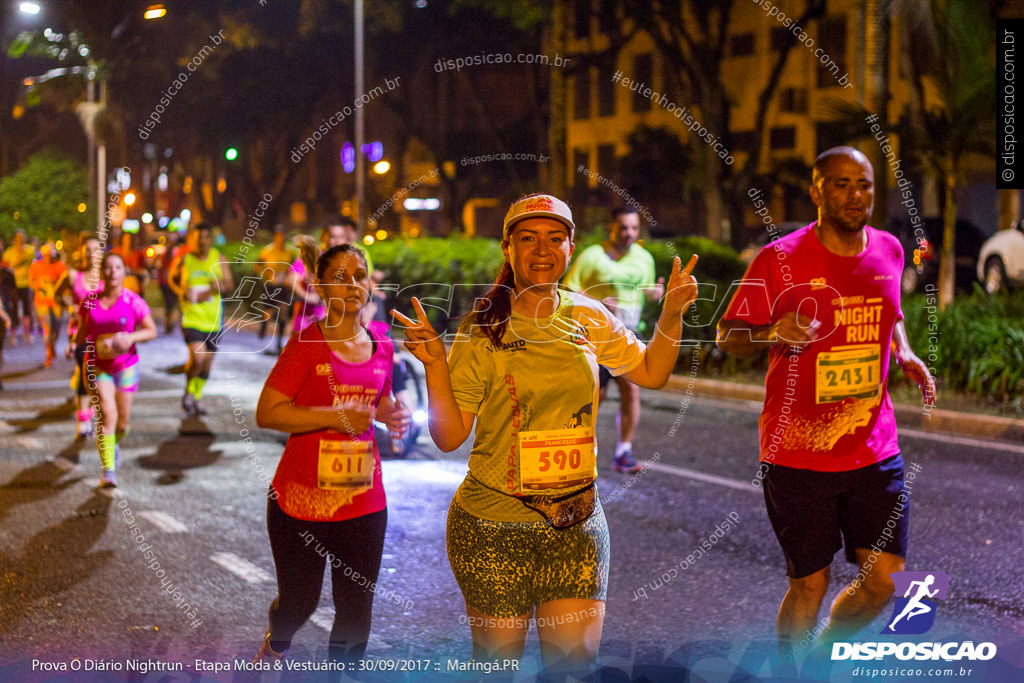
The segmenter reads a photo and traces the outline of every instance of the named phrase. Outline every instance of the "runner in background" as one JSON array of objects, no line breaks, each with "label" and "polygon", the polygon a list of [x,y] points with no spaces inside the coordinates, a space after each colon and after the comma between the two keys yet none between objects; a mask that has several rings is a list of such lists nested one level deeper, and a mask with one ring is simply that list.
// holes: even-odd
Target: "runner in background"
[{"label": "runner in background", "polygon": [[56,344],[64,319],[64,305],[58,298],[58,293],[62,288],[67,277],[67,269],[54,245],[48,242],[40,248],[41,258],[29,266],[29,284],[34,293],[34,304],[37,317],[41,325],[46,351],[45,367],[50,368],[56,356]]},{"label": "runner in background", "polygon": [[269,626],[255,661],[283,658],[296,632],[318,607],[326,563],[330,563],[335,616],[329,643],[331,659],[350,661],[364,657],[370,630],[374,591],[381,561],[387,515],[379,458],[373,435],[373,418],[385,421],[394,432],[404,434],[410,414],[392,399],[393,342],[386,336],[366,330],[361,319],[372,289],[366,261],[360,249],[348,244],[333,246],[318,256],[314,241],[307,237],[300,248],[307,272],[315,274],[314,286],[328,303],[327,318],[293,334],[267,379],[256,410],[258,426],[287,432],[289,437],[269,491],[267,526],[276,568],[278,595],[270,607]]},{"label": "runner in background", "polygon": [[286,227],[278,224],[274,229],[273,242],[261,250],[253,267],[263,280],[264,290],[270,294],[268,309],[264,311],[257,338],[261,339],[265,338],[267,323],[274,319],[276,326],[276,352],[280,354],[287,327],[289,323],[291,304],[291,290],[286,281],[291,270],[294,255],[286,246]]},{"label": "runner in background", "polygon": [[[9,312],[13,323],[21,323],[23,338],[26,344],[31,343],[32,312],[32,295],[29,279],[29,268],[36,256],[36,249],[26,243],[24,231],[18,229],[15,233],[11,246],[3,252],[1,264],[13,273],[15,286]],[[13,327],[11,331],[12,342],[17,343]]]},{"label": "runner in background", "polygon": [[164,253],[162,254],[158,274],[158,283],[163,300],[164,308],[164,334],[170,334],[180,318],[180,309],[178,295],[169,283],[170,270],[175,260],[181,256],[187,248],[177,233],[169,232],[166,236]]},{"label": "runner in background", "polygon": [[120,463],[120,445],[128,432],[132,404],[139,380],[137,343],[153,339],[158,335],[149,308],[141,296],[124,287],[125,273],[124,261],[118,254],[108,253],[102,261],[103,290],[89,295],[78,310],[80,323],[75,340],[71,345],[72,354],[78,346],[85,346],[85,375],[90,394],[99,411],[97,443],[102,468],[101,487],[117,487],[116,470]]},{"label": "runner in background", "polygon": [[199,222],[192,231],[190,247],[172,266],[168,282],[179,295],[182,313],[182,332],[190,353],[186,367],[186,387],[181,404],[188,416],[206,415],[206,411],[201,404],[203,389],[208,379],[214,356],[219,346],[223,322],[222,295],[232,291],[234,286],[228,263],[220,251],[212,247],[212,225]]},{"label": "runner in background", "polygon": [[86,438],[93,436],[93,407],[89,396],[84,370],[85,345],[77,346],[71,343],[76,339],[78,330],[81,323],[79,312],[84,301],[93,293],[101,292],[103,288],[101,262],[103,255],[100,241],[95,236],[87,235],[83,240],[77,259],[65,282],[64,291],[70,290],[73,303],[68,328],[68,345],[65,351],[65,358],[75,357],[76,365],[71,385],[76,395],[76,415],[77,419],[76,438]]},{"label": "runner in background", "polygon": [[[576,259],[564,283],[569,289],[601,301],[632,332],[639,335],[642,330],[641,315],[645,299],[659,300],[664,292],[664,277],[655,282],[655,266],[653,256],[637,242],[640,235],[640,218],[637,210],[632,206],[615,208],[612,213],[612,222],[608,239],[584,249]],[[617,416],[618,440],[612,464],[617,473],[637,473],[641,468],[633,456],[632,443],[640,418],[640,392],[638,387],[622,375],[615,378],[620,397],[620,410]],[[603,367],[600,372],[600,401],[604,400],[608,382],[613,376]]]}]

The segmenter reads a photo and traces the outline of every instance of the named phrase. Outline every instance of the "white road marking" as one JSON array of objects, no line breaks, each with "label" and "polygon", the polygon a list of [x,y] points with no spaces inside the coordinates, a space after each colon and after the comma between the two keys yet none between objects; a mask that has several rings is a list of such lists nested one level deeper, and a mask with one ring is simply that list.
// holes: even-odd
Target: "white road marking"
[{"label": "white road marking", "polygon": [[747,482],[740,481],[703,473],[693,470],[673,466],[654,461],[649,460],[647,461],[642,461],[643,466],[654,470],[717,485],[739,490],[747,491],[753,493],[760,493],[760,489]]},{"label": "white road marking", "polygon": [[1020,454],[1024,454],[1024,446],[1013,444],[963,437],[904,428],[898,428],[898,434],[912,437],[962,445],[984,449],[999,450]]},{"label": "white road marking", "polygon": [[177,533],[189,531],[187,526],[166,513],[159,511],[144,511],[139,513],[139,516],[145,518],[156,526],[162,531],[168,533]]},{"label": "white road marking", "polygon": [[212,555],[211,558],[214,562],[238,576],[248,583],[254,584],[264,582],[269,582],[275,580],[272,576],[261,568],[240,557],[232,553],[220,552]]},{"label": "white road marking", "polygon": [[[317,609],[310,618],[312,623],[326,631],[330,632],[333,627],[335,612],[334,608],[329,606],[325,606]],[[391,649],[391,645],[371,632],[368,641],[368,650],[378,650]]]}]

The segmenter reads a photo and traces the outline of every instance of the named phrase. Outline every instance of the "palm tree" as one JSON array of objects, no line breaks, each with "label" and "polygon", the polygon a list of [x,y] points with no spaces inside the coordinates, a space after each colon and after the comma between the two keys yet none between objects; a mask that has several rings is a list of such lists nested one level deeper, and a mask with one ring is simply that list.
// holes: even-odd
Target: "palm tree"
[{"label": "palm tree", "polygon": [[995,157],[995,79],[993,3],[970,0],[909,0],[897,4],[896,9],[903,20],[909,75],[913,90],[908,115],[915,133],[907,146],[925,165],[938,175],[944,190],[943,219],[943,237],[938,286],[939,306],[944,307],[953,301],[955,278],[955,236],[957,208],[955,190],[962,177],[964,164],[971,153]]}]

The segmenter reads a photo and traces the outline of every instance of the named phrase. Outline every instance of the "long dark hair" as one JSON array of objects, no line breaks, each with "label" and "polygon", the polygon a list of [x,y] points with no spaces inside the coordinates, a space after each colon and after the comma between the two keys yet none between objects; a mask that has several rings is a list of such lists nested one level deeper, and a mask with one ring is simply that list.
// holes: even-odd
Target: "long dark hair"
[{"label": "long dark hair", "polygon": [[[493,286],[483,297],[477,299],[472,315],[473,324],[481,326],[485,335],[495,347],[500,346],[511,315],[511,294],[515,288],[514,274],[507,260],[503,265]],[[506,238],[501,244],[507,245],[508,241]]]}]

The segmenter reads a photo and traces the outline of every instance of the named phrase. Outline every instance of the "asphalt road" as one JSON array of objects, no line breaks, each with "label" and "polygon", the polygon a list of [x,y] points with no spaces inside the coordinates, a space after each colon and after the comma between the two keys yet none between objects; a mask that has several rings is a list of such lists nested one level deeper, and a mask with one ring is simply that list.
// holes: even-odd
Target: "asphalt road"
[{"label": "asphalt road", "polygon": [[[237,672],[215,673],[195,660],[224,665],[253,656],[266,629],[266,611],[276,592],[266,528],[266,482],[280,458],[284,436],[255,427],[253,412],[264,379],[273,363],[253,335],[230,335],[206,389],[207,418],[183,420],[179,405],[186,349],[177,334],[160,338],[140,348],[144,367],[116,491],[97,491],[99,464],[94,445],[75,442],[67,360],[42,370],[42,346],[8,348],[0,403],[0,680],[64,680],[235,680]],[[609,456],[601,458],[599,487],[612,537],[611,575],[600,660],[608,680],[683,680],[688,669],[691,681],[788,680],[796,672],[770,667],[776,610],[786,588],[783,561],[755,487],[758,404],[648,391],[635,453],[648,467],[634,477],[612,473]],[[968,663],[973,673],[948,680],[1024,680],[1024,570],[1022,566],[1024,446],[912,432],[901,436],[905,460],[918,466],[912,489],[910,570],[943,571],[950,577],[950,590],[929,633],[914,640],[993,642],[1000,652],[992,661]],[[412,673],[358,674],[358,680],[450,680],[449,663],[469,660],[470,642],[461,595],[448,566],[444,541],[445,511],[465,471],[468,447],[443,455],[426,438],[409,459],[383,463],[389,518],[369,653],[378,666],[423,669]],[[333,611],[326,581],[319,611],[295,637],[292,661],[323,661]],[[598,436],[606,456],[614,448],[615,400],[600,406]],[[177,675],[133,673],[126,668],[132,660],[184,663]],[[856,573],[837,555],[829,601]],[[517,680],[530,680],[540,653],[533,633]],[[863,662],[843,662],[819,674],[823,680],[857,680],[850,668]],[[101,671],[68,673],[41,670],[72,665],[75,659]],[[143,534],[160,567],[145,559],[133,534]],[[858,638],[875,641],[888,611]],[[702,541],[713,539],[712,549],[699,553]],[[910,663],[926,669],[942,663]]]}]

